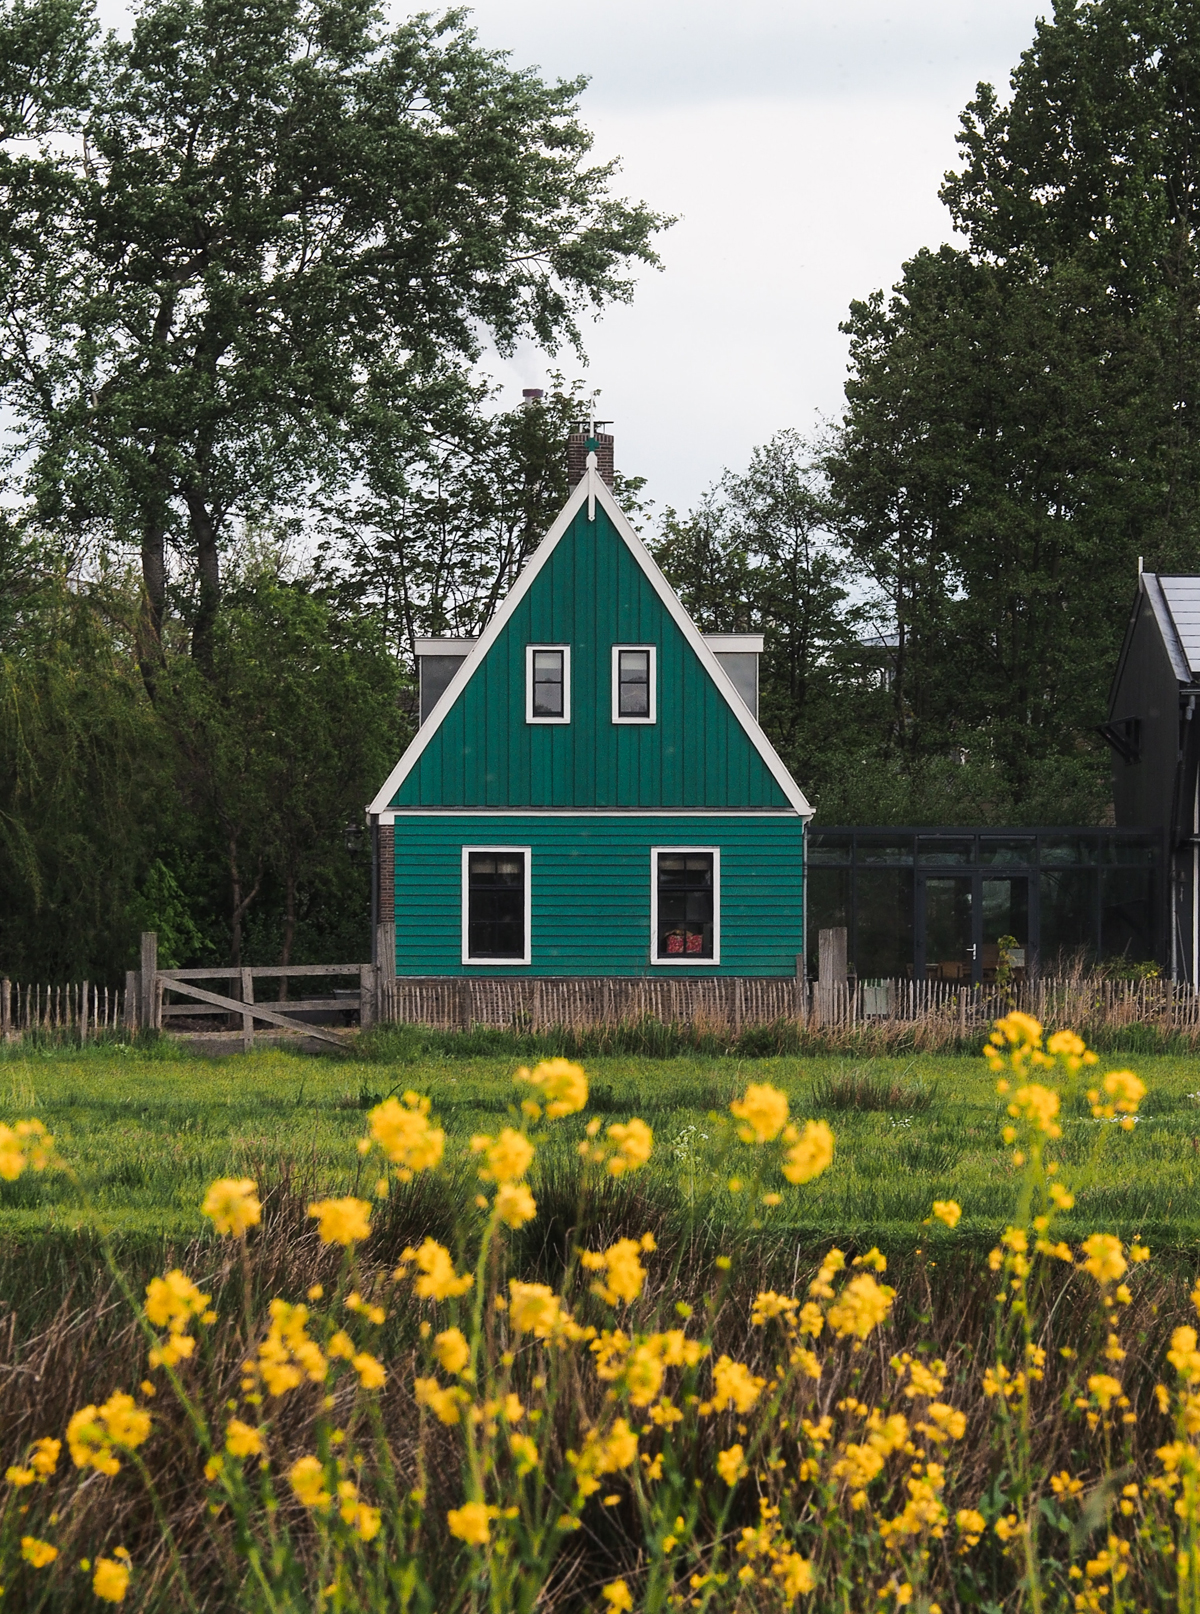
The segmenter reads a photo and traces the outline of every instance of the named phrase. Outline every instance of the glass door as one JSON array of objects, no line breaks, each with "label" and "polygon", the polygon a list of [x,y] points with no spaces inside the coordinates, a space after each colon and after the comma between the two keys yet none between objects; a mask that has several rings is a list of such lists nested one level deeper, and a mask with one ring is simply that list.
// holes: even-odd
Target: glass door
[{"label": "glass door", "polygon": [[926,980],[969,982],[976,978],[978,953],[974,877],[970,875],[923,875],[920,880],[919,951],[917,963]]},{"label": "glass door", "polygon": [[981,978],[985,983],[995,981],[1002,942],[1015,978],[1022,978],[1027,964],[1029,937],[1029,876],[995,877],[988,874],[981,882],[981,921],[980,952]]}]

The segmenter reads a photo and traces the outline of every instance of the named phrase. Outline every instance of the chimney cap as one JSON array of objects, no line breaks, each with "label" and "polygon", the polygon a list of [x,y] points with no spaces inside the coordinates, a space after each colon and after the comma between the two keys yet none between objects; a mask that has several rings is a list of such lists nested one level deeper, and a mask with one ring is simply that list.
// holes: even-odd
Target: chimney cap
[{"label": "chimney cap", "polygon": [[544,389],[538,388],[526,388],[522,390],[522,396],[524,401],[527,405],[533,403],[540,402],[544,396]]}]

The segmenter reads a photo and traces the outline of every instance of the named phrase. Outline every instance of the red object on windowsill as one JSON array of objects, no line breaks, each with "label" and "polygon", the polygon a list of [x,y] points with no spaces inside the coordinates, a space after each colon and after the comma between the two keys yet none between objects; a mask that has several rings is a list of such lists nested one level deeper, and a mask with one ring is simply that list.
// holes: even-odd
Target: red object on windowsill
[{"label": "red object on windowsill", "polygon": [[678,932],[667,934],[665,952],[669,955],[682,954],[684,950],[684,937]]},{"label": "red object on windowsill", "polygon": [[686,950],[688,954],[701,954],[703,950],[703,938],[702,934],[692,934],[687,937],[687,945]]}]

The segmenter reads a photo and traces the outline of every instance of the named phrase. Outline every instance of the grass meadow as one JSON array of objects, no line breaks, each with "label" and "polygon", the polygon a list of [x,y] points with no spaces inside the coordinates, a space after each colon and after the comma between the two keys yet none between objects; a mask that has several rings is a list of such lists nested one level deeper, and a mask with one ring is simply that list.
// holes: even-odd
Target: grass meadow
[{"label": "grass meadow", "polygon": [[[462,1053],[453,1037],[422,1043],[399,1037],[376,1058],[338,1059],[270,1048],[218,1058],[181,1054],[176,1044],[12,1047],[0,1055],[0,1119],[34,1114],[45,1123],[88,1187],[89,1208],[69,1181],[54,1174],[28,1175],[0,1196],[0,1241],[91,1225],[128,1235],[185,1239],[202,1231],[200,1200],[209,1181],[228,1174],[293,1185],[302,1193],[367,1192],[354,1146],[364,1129],[363,1113],[384,1098],[413,1088],[428,1096],[451,1146],[503,1124],[514,1103],[513,1073],[525,1060],[508,1052]],[[718,1155],[713,1120],[749,1082],[768,1082],[787,1093],[794,1116],[826,1118],[837,1137],[834,1164],[796,1204],[785,1204],[769,1222],[811,1237],[875,1242],[897,1250],[913,1246],[934,1198],[956,1200],[964,1207],[958,1235],[990,1244],[1011,1213],[1014,1169],[1000,1138],[1004,1108],[980,1056],[925,1053],[896,1057],[593,1056],[584,1059],[591,1087],[590,1113],[607,1122],[641,1116],[654,1130],[655,1150],[641,1189],[675,1215],[719,1226],[730,1219],[729,1171]],[[1200,1055],[1109,1055],[1104,1066],[1128,1063],[1149,1088],[1135,1131],[1094,1146],[1109,1124],[1092,1119],[1083,1101],[1065,1119],[1061,1155],[1066,1168],[1088,1163],[1071,1222],[1087,1230],[1122,1229],[1167,1246],[1189,1247],[1200,1235]],[[532,1185],[572,1156],[583,1122],[559,1129],[540,1154]]]}]

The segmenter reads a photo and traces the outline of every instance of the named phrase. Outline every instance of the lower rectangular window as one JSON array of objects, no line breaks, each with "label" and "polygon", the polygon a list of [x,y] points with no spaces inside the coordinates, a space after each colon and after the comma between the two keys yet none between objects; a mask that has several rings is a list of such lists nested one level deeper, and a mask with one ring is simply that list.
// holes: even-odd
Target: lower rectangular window
[{"label": "lower rectangular window", "polygon": [[530,921],[529,848],[468,848],[463,848],[463,962],[523,964],[530,962],[529,937]]},{"label": "lower rectangular window", "polygon": [[719,961],[719,850],[715,848],[655,848],[652,853],[652,962],[664,964],[715,963]]}]

